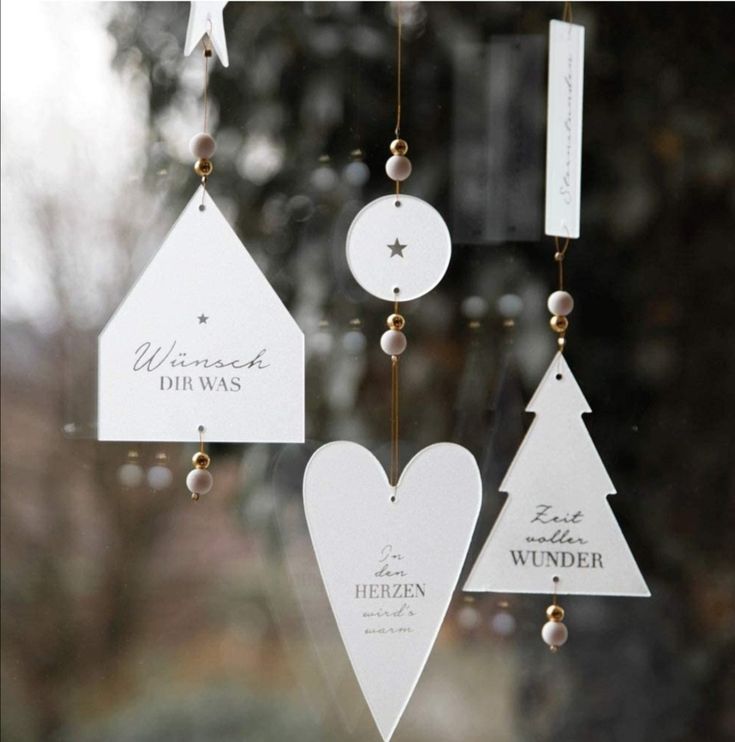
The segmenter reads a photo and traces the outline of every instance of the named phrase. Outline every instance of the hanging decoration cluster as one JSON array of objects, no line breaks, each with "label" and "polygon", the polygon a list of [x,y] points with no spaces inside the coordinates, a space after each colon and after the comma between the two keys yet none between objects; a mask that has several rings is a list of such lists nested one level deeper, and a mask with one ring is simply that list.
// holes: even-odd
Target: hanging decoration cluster
[{"label": "hanging decoration cluster", "polygon": [[185,48],[187,55],[200,45],[203,56],[203,128],[191,138],[190,147],[200,184],[155,255],[99,336],[98,376],[98,439],[116,441],[176,441],[200,443],[185,483],[195,501],[209,492],[214,484],[203,442],[304,442],[304,335],[218,208],[207,189],[214,170],[215,141],[209,130],[209,62],[215,50],[225,66],[228,62],[222,12],[225,3],[192,2]]},{"label": "hanging decoration cluster", "polygon": [[[407,141],[402,138],[402,19],[397,3],[396,121],[385,171],[394,188],[361,208],[346,235],[346,258],[353,277],[366,292],[390,304],[380,346],[388,358],[390,455],[388,473],[369,449],[350,441],[327,442],[312,455],[303,478],[303,497],[307,525],[326,592],[350,661],[383,740],[390,740],[411,697],[439,632],[464,564],[482,501],[481,477],[474,456],[459,445],[442,441],[420,451],[401,470],[399,414],[400,363],[408,347],[409,324],[401,306],[428,293],[442,280],[451,259],[452,245],[447,224],[432,205],[401,190],[412,172]],[[214,488],[204,442],[304,442],[304,335],[217,207],[208,190],[217,143],[210,132],[208,89],[210,60],[215,52],[225,67],[228,61],[221,2],[191,2],[185,54],[201,46],[203,54],[203,128],[189,142],[199,186],[152,260],[99,336],[99,440],[199,442],[186,483],[194,501]],[[553,237],[558,286],[547,299],[557,351],[526,409],[536,416],[499,488],[509,496],[463,587],[465,591],[551,594],[542,638],[555,652],[569,637],[558,595],[648,596],[649,591],[606,499],[615,490],[581,417],[591,410],[566,361],[567,335],[575,302],[564,283],[564,264],[571,241],[580,235],[582,106],[584,27],[573,24],[568,3],[563,21],[551,21],[549,50],[546,233]],[[127,479],[143,479],[132,459],[125,466]]]},{"label": "hanging decoration cluster", "polygon": [[649,592],[606,498],[616,492],[580,416],[591,411],[564,357],[569,319],[575,301],[564,285],[564,261],[572,239],[580,235],[584,27],[571,23],[571,6],[565,4],[565,20],[550,22],[547,136],[546,234],[554,237],[554,260],[557,267],[558,287],[548,298],[551,330],[556,334],[558,350],[526,409],[536,416],[499,488],[509,496],[465,584],[464,591],[552,594],[553,598],[541,634],[553,652],[567,641],[568,633],[557,597],[561,594],[591,595],[648,596]]},{"label": "hanging decoration cluster", "polygon": [[433,207],[421,199],[401,193],[401,185],[411,173],[407,142],[401,138],[401,18],[398,4],[397,33],[397,90],[396,125],[385,170],[394,185],[394,192],[370,202],[357,214],[348,231],[346,245],[347,260],[354,279],[369,293],[393,304],[379,345],[391,361],[390,457],[389,476],[372,453],[354,442],[341,441],[326,444],[316,451],[306,467],[303,490],[307,523],[326,591],[343,641],[363,693],[384,741],[390,739],[411,697],[443,621],[467,553],[481,503],[481,480],[476,461],[469,451],[453,443],[437,443],[417,453],[401,473],[399,450],[399,360],[407,347],[405,318],[400,312],[400,303],[423,296],[436,286],[446,272],[451,255],[451,239],[445,222]]}]

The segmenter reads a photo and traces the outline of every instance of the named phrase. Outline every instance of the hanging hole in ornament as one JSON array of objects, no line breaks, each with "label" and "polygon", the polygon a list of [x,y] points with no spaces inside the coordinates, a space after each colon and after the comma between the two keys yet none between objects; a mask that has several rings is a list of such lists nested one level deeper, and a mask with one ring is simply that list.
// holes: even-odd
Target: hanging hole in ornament
[{"label": "hanging hole in ornament", "polygon": [[560,578],[556,575],[555,574],[552,578],[552,579],[555,584],[559,582],[560,580]]},{"label": "hanging hole in ornament", "polygon": [[[561,373],[557,373],[555,376],[556,380],[560,380],[563,378]],[[555,581],[558,580],[558,577],[554,577]]]},{"label": "hanging hole in ornament", "polygon": [[204,212],[206,210],[206,206],[204,204],[200,204],[198,208],[200,212]]},{"label": "hanging hole in ornament", "polygon": [[390,500],[393,503],[397,502],[396,501],[396,497],[395,495],[391,495]]},{"label": "hanging hole in ornament", "polygon": [[402,205],[402,203],[398,197],[394,203],[395,208],[396,207],[401,207]]}]

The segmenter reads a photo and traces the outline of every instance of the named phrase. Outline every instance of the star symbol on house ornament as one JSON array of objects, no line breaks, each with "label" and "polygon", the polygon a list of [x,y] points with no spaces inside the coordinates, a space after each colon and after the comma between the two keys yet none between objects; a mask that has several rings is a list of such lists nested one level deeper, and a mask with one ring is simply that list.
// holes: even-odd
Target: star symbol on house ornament
[{"label": "star symbol on house ornament", "polygon": [[390,257],[392,258],[397,255],[403,258],[403,250],[408,246],[405,244],[401,244],[398,238],[396,238],[393,244],[388,244],[387,246],[391,251]]},{"label": "star symbol on house ornament", "polygon": [[228,67],[229,63],[223,19],[223,10],[227,2],[201,1],[191,1],[190,6],[190,11],[184,51],[185,56],[189,56],[203,38],[206,35],[223,66]]},{"label": "star symbol on house ornament", "polygon": [[209,318],[209,317],[203,313],[197,317],[198,320],[200,325],[202,324],[206,324]]}]

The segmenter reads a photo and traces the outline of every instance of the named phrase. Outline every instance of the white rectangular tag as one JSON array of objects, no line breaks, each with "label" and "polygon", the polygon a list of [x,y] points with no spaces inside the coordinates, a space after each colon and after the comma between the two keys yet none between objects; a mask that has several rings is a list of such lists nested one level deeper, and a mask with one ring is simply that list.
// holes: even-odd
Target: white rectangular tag
[{"label": "white rectangular tag", "polygon": [[550,22],[547,133],[546,207],[545,230],[547,235],[578,239],[580,232],[581,167],[583,84],[584,60],[584,26],[553,20]]}]

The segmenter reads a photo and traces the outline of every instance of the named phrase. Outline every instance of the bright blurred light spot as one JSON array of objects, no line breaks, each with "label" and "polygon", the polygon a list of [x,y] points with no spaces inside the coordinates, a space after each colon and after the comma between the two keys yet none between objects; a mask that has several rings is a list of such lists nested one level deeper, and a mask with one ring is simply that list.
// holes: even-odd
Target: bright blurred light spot
[{"label": "bright blurred light spot", "polygon": [[498,313],[503,317],[507,319],[515,319],[523,312],[523,301],[517,294],[505,294],[498,299],[496,305]]},{"label": "bright blurred light spot", "polygon": [[313,352],[318,355],[326,355],[331,351],[333,344],[333,337],[328,331],[321,331],[317,332],[310,338],[309,345]]},{"label": "bright blurred light spot", "polygon": [[343,178],[348,185],[355,187],[362,187],[368,182],[370,175],[370,170],[366,163],[359,161],[353,161],[343,168]]},{"label": "bright blurred light spot", "polygon": [[462,314],[468,319],[475,320],[479,320],[487,314],[488,308],[488,303],[483,297],[477,296],[469,296],[462,301],[461,308]]},{"label": "bright blurred light spot", "polygon": [[278,174],[282,168],[285,155],[285,149],[283,145],[273,139],[270,135],[263,133],[257,133],[246,136],[242,149],[236,162],[238,171],[242,177],[257,185],[265,184]]},{"label": "bright blurred light spot", "polygon": [[497,635],[505,637],[513,634],[516,628],[516,619],[509,613],[505,611],[498,611],[490,620],[490,628]]},{"label": "bright blurred light spot", "polygon": [[128,55],[115,70],[111,65],[117,46],[106,28],[116,4],[3,2],[2,31],[2,223],[3,317],[18,321],[30,320],[49,332],[68,322],[93,327],[111,312],[110,301],[119,294],[118,283],[125,273],[120,260],[130,258],[120,250],[121,233],[134,232],[137,207],[146,196],[141,183],[146,166],[145,147],[147,140],[149,84],[134,55]]},{"label": "bright blurred light spot", "polygon": [[470,605],[466,605],[459,609],[456,616],[457,622],[461,629],[467,631],[471,631],[477,628],[481,621],[481,617],[479,611],[474,607]]},{"label": "bright blurred light spot", "polygon": [[367,344],[367,341],[364,333],[358,330],[350,330],[342,337],[342,345],[344,349],[348,354],[357,355],[364,352]]},{"label": "bright blurred light spot", "polygon": [[132,488],[138,487],[143,482],[144,474],[142,467],[136,463],[126,463],[119,467],[117,474],[118,480],[123,487]]},{"label": "bright blurred light spot", "polygon": [[333,168],[327,165],[323,165],[316,168],[311,175],[311,183],[315,189],[321,192],[327,192],[332,190],[338,185],[338,178],[337,174]]},{"label": "bright blurred light spot", "polygon": [[156,464],[148,469],[146,477],[149,487],[156,491],[160,491],[169,488],[173,481],[173,475],[171,471],[167,466],[160,464]]}]

